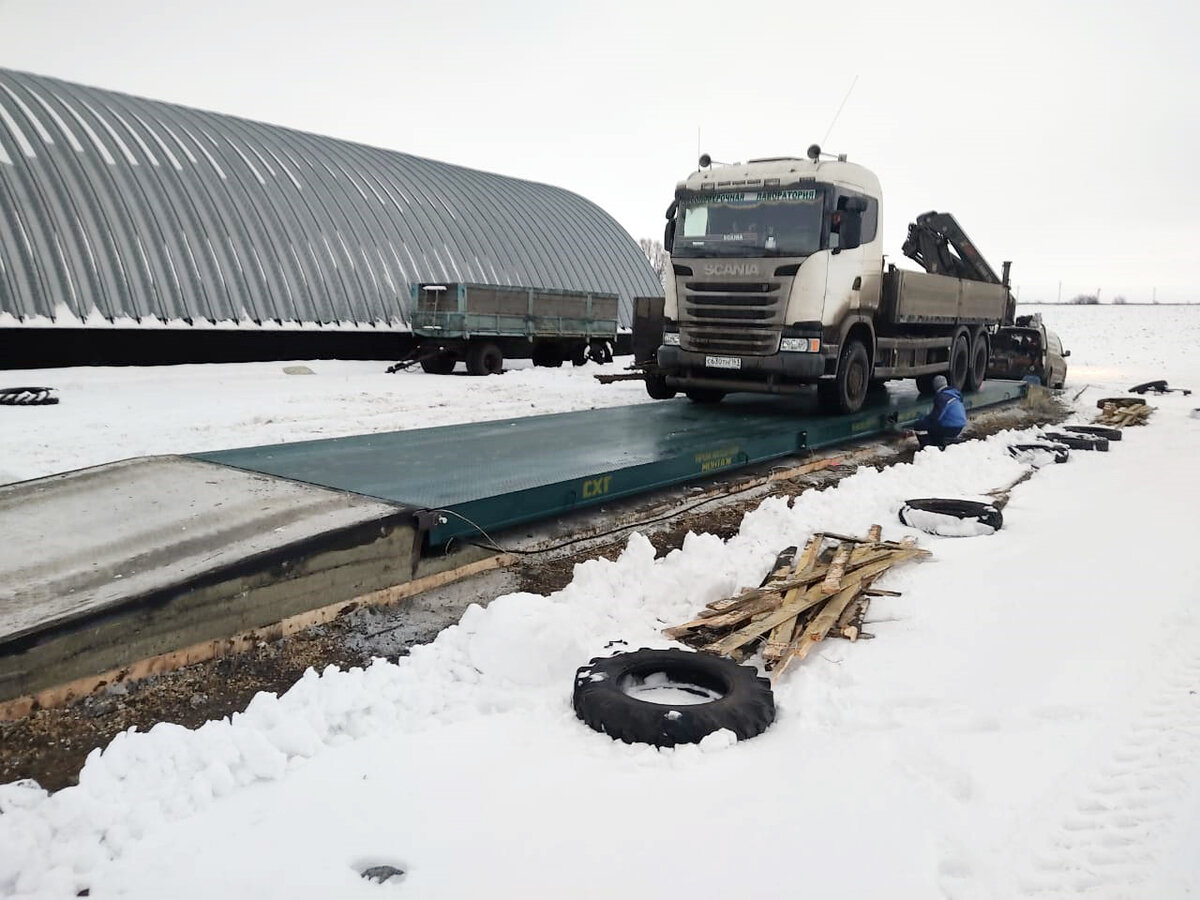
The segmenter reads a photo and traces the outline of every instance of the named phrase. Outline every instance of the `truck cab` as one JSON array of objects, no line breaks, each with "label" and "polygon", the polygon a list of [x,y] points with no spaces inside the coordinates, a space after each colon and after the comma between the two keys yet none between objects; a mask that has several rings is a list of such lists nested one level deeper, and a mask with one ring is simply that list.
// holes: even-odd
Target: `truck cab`
[{"label": "truck cab", "polygon": [[[879,181],[872,172],[843,158],[823,159],[814,147],[807,159],[771,158],[730,165],[714,165],[702,158],[702,167],[678,185],[670,207],[664,245],[670,251],[672,269],[666,283],[662,345],[657,354],[658,373],[647,382],[652,395],[685,391],[694,401],[711,402],[736,389],[772,393],[797,393],[803,385],[817,383],[823,394],[836,390],[840,356],[850,337],[870,356],[874,351],[874,318],[880,304],[883,266]],[[851,389],[865,391],[870,359],[856,374],[864,383]]]}]

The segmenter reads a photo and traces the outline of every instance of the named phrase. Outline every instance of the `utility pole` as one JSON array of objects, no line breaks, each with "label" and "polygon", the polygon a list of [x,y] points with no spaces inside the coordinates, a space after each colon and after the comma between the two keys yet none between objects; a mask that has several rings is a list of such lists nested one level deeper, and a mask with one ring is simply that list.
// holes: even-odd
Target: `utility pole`
[{"label": "utility pole", "polygon": [[1057,302],[1061,305],[1062,289],[1062,284],[1061,279],[1058,283],[1058,291]]}]

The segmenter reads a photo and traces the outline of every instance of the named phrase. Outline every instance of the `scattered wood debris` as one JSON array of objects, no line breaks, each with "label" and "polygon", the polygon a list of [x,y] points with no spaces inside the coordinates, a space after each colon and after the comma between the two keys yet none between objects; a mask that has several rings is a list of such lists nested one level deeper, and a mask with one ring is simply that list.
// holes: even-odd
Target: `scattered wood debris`
[{"label": "scattered wood debris", "polygon": [[742,660],[759,651],[767,667],[777,679],[793,661],[804,659],[815,644],[831,635],[855,641],[874,637],[861,631],[870,600],[877,596],[899,596],[894,592],[876,589],[871,585],[894,565],[931,556],[929,551],[918,549],[912,537],[899,542],[882,540],[880,525],[873,525],[865,538],[817,532],[798,555],[794,546],[779,554],[772,571],[758,588],[710,603],[695,619],[663,630],[665,636],[706,652]]},{"label": "scattered wood debris", "polygon": [[1093,420],[1095,424],[1120,427],[1145,425],[1154,408],[1142,402],[1135,403],[1130,405],[1122,405],[1112,402],[1106,402],[1101,408],[1100,414]]}]

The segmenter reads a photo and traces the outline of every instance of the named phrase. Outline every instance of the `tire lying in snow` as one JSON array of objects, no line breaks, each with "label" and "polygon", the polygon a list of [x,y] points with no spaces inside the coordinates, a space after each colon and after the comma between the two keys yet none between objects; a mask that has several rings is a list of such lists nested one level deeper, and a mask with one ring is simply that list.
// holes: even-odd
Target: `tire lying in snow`
[{"label": "tire lying in snow", "polygon": [[740,740],[755,737],[774,721],[775,709],[769,680],[758,675],[757,670],[721,657],[675,649],[643,650],[594,659],[576,673],[573,702],[577,716],[592,728],[627,743],[645,743],[666,747],[696,742],[721,729],[731,730]]},{"label": "tire lying in snow", "polygon": [[1084,435],[1104,438],[1110,441],[1120,441],[1122,438],[1122,433],[1120,429],[1111,427],[1087,425],[1068,425],[1063,427],[1065,431]]},{"label": "tire lying in snow", "polygon": [[990,504],[956,499],[924,498],[906,500],[899,512],[899,518],[902,523],[930,534],[950,537],[973,536],[991,534],[1003,527],[1003,516],[1000,509]]},{"label": "tire lying in snow", "polygon": [[1043,435],[1045,440],[1055,443],[1063,444],[1071,449],[1082,450],[1090,450],[1107,452],[1109,448],[1109,440],[1104,437],[1048,432]]},{"label": "tire lying in snow", "polygon": [[1008,445],[1008,453],[1019,461],[1025,462],[1037,466],[1043,465],[1048,461],[1058,464],[1067,462],[1069,458],[1069,448],[1061,444],[1045,442],[1033,442]]}]

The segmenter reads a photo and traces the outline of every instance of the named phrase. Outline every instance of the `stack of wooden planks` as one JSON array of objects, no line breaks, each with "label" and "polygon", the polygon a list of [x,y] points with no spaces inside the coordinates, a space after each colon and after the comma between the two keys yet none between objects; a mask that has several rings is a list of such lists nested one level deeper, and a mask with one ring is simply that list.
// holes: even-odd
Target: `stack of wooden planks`
[{"label": "stack of wooden planks", "polygon": [[1142,402],[1135,402],[1128,404],[1119,404],[1111,402],[1105,402],[1101,408],[1101,413],[1093,420],[1097,424],[1119,427],[1145,425],[1154,408]]},{"label": "stack of wooden planks", "polygon": [[702,651],[741,660],[758,651],[776,679],[794,660],[803,660],[815,644],[832,635],[852,640],[873,637],[862,632],[863,621],[872,596],[897,596],[894,592],[875,589],[871,585],[894,565],[930,557],[929,551],[918,549],[911,537],[899,542],[881,540],[881,526],[873,525],[865,538],[818,532],[798,555],[794,546],[780,553],[772,570],[760,587],[710,603],[695,619],[664,630],[663,634]]}]

